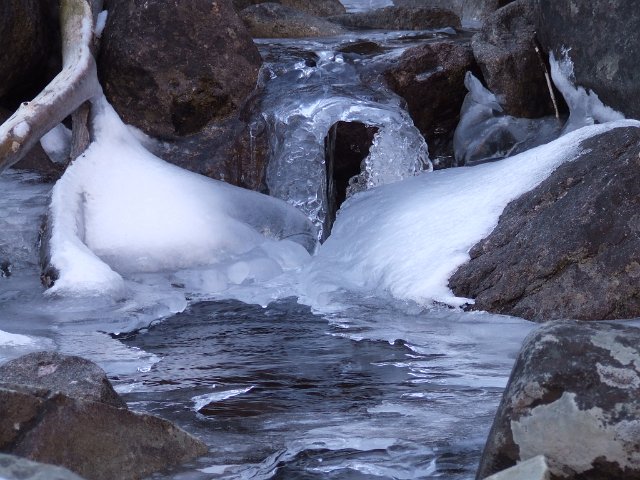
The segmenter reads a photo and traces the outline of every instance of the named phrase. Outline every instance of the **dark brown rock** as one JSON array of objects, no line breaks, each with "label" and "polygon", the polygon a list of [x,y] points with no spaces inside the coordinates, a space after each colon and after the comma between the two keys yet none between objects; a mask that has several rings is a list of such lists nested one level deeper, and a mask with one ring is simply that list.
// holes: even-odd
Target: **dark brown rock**
[{"label": "dark brown rock", "polygon": [[535,51],[535,28],[533,10],[529,0],[518,0],[499,10],[487,19],[480,32],[473,37],[472,42],[473,51],[489,90],[496,94],[505,113],[516,117],[536,118],[555,113],[545,77],[545,72],[542,61],[547,61]]},{"label": "dark brown rock", "polygon": [[82,478],[66,469],[59,467],[49,465],[31,461],[16,456],[4,454],[0,454],[0,478],[7,480],[82,480]]},{"label": "dark brown rock", "polygon": [[102,41],[98,72],[107,97],[124,120],[154,137],[174,138],[199,132],[208,122],[225,120],[235,113],[255,87],[261,58],[251,38],[234,10],[230,0],[185,0],[169,4],[160,0],[112,0],[109,5],[109,15]]},{"label": "dark brown rock", "polygon": [[268,2],[247,7],[240,12],[240,16],[249,31],[254,38],[295,38],[314,37],[333,36],[345,33],[343,28],[326,20],[281,4]]},{"label": "dark brown rock", "polygon": [[406,100],[409,112],[416,126],[427,140],[431,159],[453,158],[453,136],[458,123],[462,104],[467,93],[464,83],[466,71],[477,71],[470,45],[445,41],[443,42],[423,44],[405,51],[393,67],[385,72],[385,78],[391,89]]},{"label": "dark brown rock", "polygon": [[470,251],[471,260],[460,268],[450,279],[450,286],[456,295],[475,298],[474,308],[518,316],[536,321],[566,318],[589,320],[632,318],[640,316],[640,171],[640,129],[635,127],[619,128],[584,141],[580,147],[581,152],[576,159],[561,166],[536,188],[510,203],[504,211],[495,230]]},{"label": "dark brown rock", "polygon": [[59,70],[61,62],[61,48],[57,15],[57,1],[39,0],[0,0],[0,69],[0,105],[10,109],[16,109],[20,102],[34,97]]},{"label": "dark brown rock", "polygon": [[411,30],[420,30],[449,27],[459,28],[461,25],[459,17],[449,9],[433,7],[401,7],[393,6],[366,12],[341,15],[329,17],[330,21],[340,24],[348,28],[357,29]]},{"label": "dark brown rock", "polygon": [[126,408],[126,404],[114,390],[105,373],[98,365],[81,357],[64,355],[56,352],[44,351],[31,353],[10,361],[0,366],[0,385],[9,384],[26,385],[55,392],[60,392],[72,398],[104,403],[119,408]]},{"label": "dark brown rock", "polygon": [[[322,17],[342,14],[346,12],[345,8],[339,0],[271,0],[271,3],[276,3],[316,16]],[[267,0],[233,0],[233,3],[237,10],[239,11],[252,5],[263,3],[267,3]]]},{"label": "dark brown rock", "polygon": [[480,479],[514,465],[519,461],[543,455],[547,458],[553,479],[582,480],[601,480],[605,479],[628,480],[640,478],[640,344],[640,329],[616,324],[564,321],[547,324],[530,334],[525,341],[516,361],[486,444],[476,479]]},{"label": "dark brown rock", "polygon": [[605,104],[619,110],[629,117],[640,118],[640,103],[636,100],[640,95],[640,50],[637,46],[640,42],[640,11],[637,4],[628,0],[610,0],[599,2],[584,0],[532,0],[535,10],[535,22],[539,38],[546,51],[553,51],[558,59],[566,49],[573,62],[576,84],[594,91]]},{"label": "dark brown rock", "polygon": [[35,426],[25,433],[12,449],[12,453],[37,461],[63,466],[83,476],[89,480],[136,479],[144,478],[155,472],[169,468],[206,453],[207,449],[203,443],[169,422],[153,416],[138,414],[99,403],[74,400],[62,395],[57,395],[47,401],[42,417]]},{"label": "dark brown rock", "polygon": [[482,21],[496,10],[509,3],[514,0],[393,0],[394,4],[398,6],[410,7],[423,6],[437,7],[450,9],[460,17],[464,22],[478,22]]},{"label": "dark brown rock", "polygon": [[17,387],[5,388],[0,385],[0,450],[5,451],[12,446],[25,426],[34,421],[39,414],[43,406],[44,399],[40,397],[46,397],[48,391],[31,391],[22,387]]}]

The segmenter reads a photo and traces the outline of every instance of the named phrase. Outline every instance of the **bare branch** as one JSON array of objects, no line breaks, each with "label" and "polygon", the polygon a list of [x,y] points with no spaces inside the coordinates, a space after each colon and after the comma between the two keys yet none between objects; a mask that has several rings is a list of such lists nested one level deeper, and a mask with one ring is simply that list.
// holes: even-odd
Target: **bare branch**
[{"label": "bare branch", "polygon": [[81,106],[85,102],[100,92],[95,60],[91,51],[94,21],[92,7],[98,10],[100,2],[93,0],[90,5],[87,0],[60,0],[63,66],[62,70],[33,101],[23,103],[20,107],[4,124],[0,125],[0,173],[17,162],[39,141],[41,137]]}]

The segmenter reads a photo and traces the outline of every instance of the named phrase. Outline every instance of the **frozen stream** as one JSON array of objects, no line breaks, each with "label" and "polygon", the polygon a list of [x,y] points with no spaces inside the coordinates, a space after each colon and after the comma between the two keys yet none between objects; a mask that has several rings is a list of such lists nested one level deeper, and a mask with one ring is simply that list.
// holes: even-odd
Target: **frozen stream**
[{"label": "frozen stream", "polygon": [[[107,113],[97,128],[102,135],[83,165],[75,164],[67,185],[81,197],[89,233],[64,260],[76,260],[73,252],[96,253],[90,261],[110,274],[101,285],[116,278],[119,294],[74,293],[77,277],[64,277],[68,290],[46,295],[39,282],[38,229],[53,187],[28,174],[10,171],[0,177],[0,362],[32,350],[49,349],[84,356],[101,364],[132,409],[160,414],[202,438],[210,448],[210,455],[158,479],[472,479],[482,447],[520,342],[534,325],[521,319],[431,306],[433,301],[456,305],[445,281],[473,243],[490,231],[507,202],[548,175],[582,139],[611,127],[602,125],[568,135],[551,146],[544,146],[503,162],[417,175],[430,167],[426,147],[396,97],[374,79],[386,63],[419,42],[460,37],[452,29],[425,32],[372,32],[365,38],[381,46],[375,54],[340,54],[340,47],[363,38],[360,34],[325,40],[258,42],[265,61],[265,98],[255,126],[268,132],[273,162],[268,182],[273,194],[300,208],[322,229],[328,209],[323,197],[324,139],[335,121],[356,121],[379,129],[356,190],[380,186],[354,196],[340,213],[332,235],[313,257],[285,237],[265,240],[239,221],[263,216],[246,214],[254,198],[197,180],[198,192],[207,192],[231,213],[218,219],[250,238],[250,247],[233,251],[219,263],[191,268],[178,262],[167,267],[164,245],[154,242],[142,269],[135,270],[126,236],[118,228],[135,228],[141,243],[134,248],[145,252],[144,240],[164,238],[134,222],[135,196],[124,184],[144,178],[129,175],[126,169],[153,166],[155,176],[187,194],[194,177],[178,174],[137,145]],[[77,220],[64,202],[67,191],[60,187],[57,220]],[[202,195],[192,195],[192,215],[201,221],[197,207]],[[268,211],[276,215],[287,208],[282,202]],[[150,197],[162,187],[143,185]],[[297,158],[309,163],[286,170]],[[363,3],[353,1],[348,8],[356,11]],[[113,207],[113,194],[125,207]],[[290,259],[284,248],[298,248]],[[237,246],[239,235],[226,243]],[[115,221],[105,227],[100,218]]]}]

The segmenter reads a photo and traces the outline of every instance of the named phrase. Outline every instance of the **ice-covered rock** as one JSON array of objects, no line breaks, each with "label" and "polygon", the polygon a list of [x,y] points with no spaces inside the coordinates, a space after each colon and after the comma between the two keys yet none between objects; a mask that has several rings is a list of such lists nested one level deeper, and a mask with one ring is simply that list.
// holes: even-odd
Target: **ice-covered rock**
[{"label": "ice-covered rock", "polygon": [[246,282],[273,276],[304,263],[315,246],[315,229],[304,215],[282,201],[200,176],[164,162],[144,149],[103,97],[94,102],[94,128],[96,139],[84,154],[73,162],[53,189],[49,215],[49,270],[58,271],[58,277],[49,292],[102,293],[124,294],[123,275],[153,272],[175,272],[179,270],[217,268],[216,272],[208,271],[209,278],[215,277],[218,288],[224,289],[228,282]]}]

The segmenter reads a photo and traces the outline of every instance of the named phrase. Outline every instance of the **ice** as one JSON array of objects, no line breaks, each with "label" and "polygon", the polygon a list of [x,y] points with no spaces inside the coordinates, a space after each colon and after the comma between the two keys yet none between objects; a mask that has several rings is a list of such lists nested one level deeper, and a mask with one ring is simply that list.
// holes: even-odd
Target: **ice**
[{"label": "ice", "polygon": [[197,412],[201,410],[204,407],[212,403],[217,402],[223,401],[230,398],[241,395],[248,392],[254,388],[253,386],[251,386],[244,388],[227,390],[205,394],[193,397],[192,400],[194,404],[193,410]]},{"label": "ice", "polygon": [[66,163],[69,159],[72,132],[62,124],[59,124],[42,137],[40,140],[41,145],[50,159],[56,163]]},{"label": "ice", "polygon": [[575,85],[574,67],[569,55],[569,50],[564,50],[561,58],[557,61],[552,51],[550,55],[551,72],[554,83],[563,96],[570,110],[570,116],[568,121],[564,128],[563,132],[567,133],[587,125],[591,125],[597,123],[602,123],[624,119],[624,115],[604,105],[595,92],[585,90],[585,88]]},{"label": "ice", "polygon": [[104,98],[100,97],[94,104],[94,128],[96,140],[83,155],[73,162],[53,189],[50,210],[51,233],[50,262],[61,274],[48,293],[109,294],[118,297],[126,294],[124,277],[133,278],[139,274],[204,269],[219,266],[224,272],[237,261],[244,261],[243,267],[236,266],[229,281],[239,280],[238,270],[247,269],[241,276],[243,281],[249,278],[264,279],[301,264],[315,246],[315,230],[305,216],[282,201],[207,178],[166,163],[143,148]]},{"label": "ice", "polygon": [[342,55],[331,50],[318,50],[315,54],[318,58],[312,66],[300,62],[291,70],[272,79],[266,85],[267,93],[263,102],[264,118],[270,142],[270,158],[267,173],[267,184],[271,195],[283,199],[303,211],[317,225],[321,239],[328,208],[325,157],[325,139],[332,125],[339,121],[356,122],[378,127],[369,155],[363,162],[360,175],[352,179],[348,194],[406,178],[431,167],[426,143],[407,112],[402,107],[402,100],[381,86],[377,89],[362,84],[354,66],[344,62]]},{"label": "ice", "polygon": [[341,2],[345,7],[348,13],[352,13],[363,12],[374,9],[382,8],[384,7],[393,6],[393,0],[341,0]]},{"label": "ice", "polygon": [[96,21],[95,31],[95,35],[98,39],[99,38],[101,37],[105,27],[108,16],[108,11],[106,10],[102,10],[98,15]]},{"label": "ice", "polygon": [[548,142],[558,137],[562,127],[561,121],[552,117],[537,119],[516,118],[505,114],[495,95],[483,86],[480,81],[470,72],[466,72],[465,85],[469,92],[465,98],[461,111],[461,118],[454,135],[454,151],[457,165],[470,165],[509,156]]},{"label": "ice", "polygon": [[616,127],[640,124],[634,121],[619,121],[600,125],[584,127],[547,144],[501,161],[475,166],[441,170],[380,187],[354,196],[342,206],[330,237],[321,247],[305,271],[301,281],[302,300],[321,310],[329,307],[336,293],[342,291],[387,293],[398,299],[413,301],[423,305],[439,302],[458,307],[470,300],[455,297],[448,287],[448,280],[455,269],[469,259],[470,248],[490,233],[507,203],[536,186],[561,164],[576,155],[581,141]]}]

